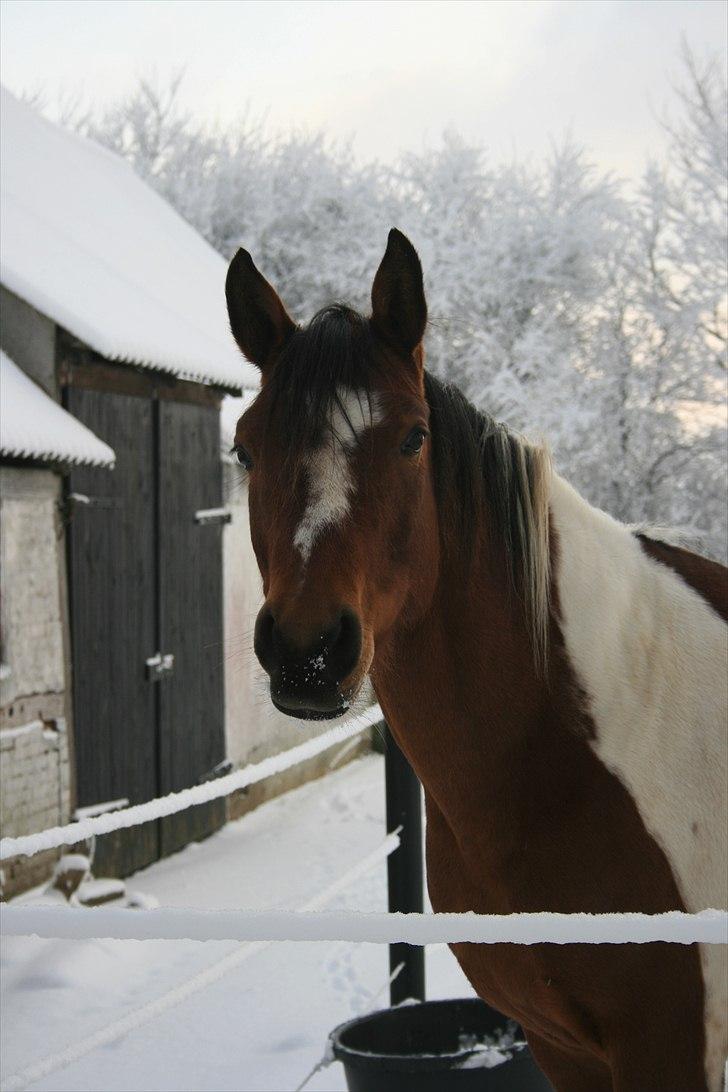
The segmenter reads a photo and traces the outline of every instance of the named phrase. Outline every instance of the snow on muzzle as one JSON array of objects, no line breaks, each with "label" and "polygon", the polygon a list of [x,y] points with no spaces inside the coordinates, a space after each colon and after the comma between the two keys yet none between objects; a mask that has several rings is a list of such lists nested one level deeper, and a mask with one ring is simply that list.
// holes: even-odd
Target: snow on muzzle
[{"label": "snow on muzzle", "polygon": [[259,661],[270,677],[271,699],[278,710],[299,719],[328,719],[342,715],[350,707],[344,683],[359,664],[362,650],[362,631],[358,616],[348,608],[342,608],[330,623],[313,634],[301,632],[279,622],[273,609],[267,603],[260,612],[256,623],[254,647]]}]

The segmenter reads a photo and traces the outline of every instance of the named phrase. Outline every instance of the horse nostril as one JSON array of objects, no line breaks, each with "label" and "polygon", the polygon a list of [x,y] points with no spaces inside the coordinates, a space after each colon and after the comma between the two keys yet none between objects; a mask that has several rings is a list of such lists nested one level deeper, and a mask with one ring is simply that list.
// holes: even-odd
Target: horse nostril
[{"label": "horse nostril", "polygon": [[276,623],[272,611],[267,607],[263,607],[259,613],[256,621],[254,639],[254,651],[263,668],[270,674],[278,665],[279,659],[276,637]]},{"label": "horse nostril", "polygon": [[342,613],[333,625],[326,630],[320,637],[321,644],[327,649],[333,649],[339,641],[342,631],[342,620],[343,610]]},{"label": "horse nostril", "polygon": [[338,681],[345,679],[357,665],[361,654],[362,643],[361,626],[356,614],[351,610],[343,609],[340,614],[336,624],[326,635],[326,643],[329,654],[329,664],[331,672]]}]

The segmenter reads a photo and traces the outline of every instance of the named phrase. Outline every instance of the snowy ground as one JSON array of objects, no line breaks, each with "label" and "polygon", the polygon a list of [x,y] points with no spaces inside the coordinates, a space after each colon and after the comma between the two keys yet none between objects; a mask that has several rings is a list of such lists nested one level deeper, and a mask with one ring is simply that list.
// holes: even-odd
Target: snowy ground
[{"label": "snowy ground", "polygon": [[[139,1027],[27,1086],[39,1090],[194,1090],[293,1091],[322,1055],[329,1030],[352,1015],[387,1003],[388,951],[383,945],[276,943],[255,952],[219,979],[160,1015],[145,1018]],[[342,874],[345,869],[375,848],[385,835],[383,758],[374,754],[269,803],[210,838],[137,874],[128,881],[128,889],[155,896],[163,906],[210,908],[297,908]],[[71,1046],[169,992],[241,946],[229,943],[92,941],[70,942],[7,938],[2,946],[2,1085],[25,1068]],[[427,991],[429,997],[464,996],[473,993],[445,945],[427,950]],[[328,905],[330,909],[386,910],[386,867],[383,863]],[[312,1091],[345,1089],[343,1068],[337,1063],[315,1076],[307,1087]]]}]

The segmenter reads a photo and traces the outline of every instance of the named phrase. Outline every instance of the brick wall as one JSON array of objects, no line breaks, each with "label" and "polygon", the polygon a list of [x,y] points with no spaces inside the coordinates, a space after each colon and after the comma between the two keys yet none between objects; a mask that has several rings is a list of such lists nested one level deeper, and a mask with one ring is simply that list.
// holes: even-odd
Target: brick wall
[{"label": "brick wall", "polygon": [[[68,741],[64,717],[47,722],[39,721],[0,731],[0,825],[4,837],[12,837],[34,832],[67,822],[70,808],[70,777]],[[3,897],[9,897],[46,879],[58,855],[56,850],[30,857],[22,857],[3,862]]]}]

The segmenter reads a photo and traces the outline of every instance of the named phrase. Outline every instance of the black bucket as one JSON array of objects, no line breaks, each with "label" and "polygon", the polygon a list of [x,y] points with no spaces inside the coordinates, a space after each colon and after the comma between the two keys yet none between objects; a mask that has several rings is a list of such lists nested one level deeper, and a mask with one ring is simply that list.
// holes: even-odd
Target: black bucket
[{"label": "black bucket", "polygon": [[490,1039],[500,1040],[500,1032],[510,1030],[516,1042],[523,1041],[522,1029],[477,998],[418,1003],[382,1010],[347,1022],[334,1029],[330,1037],[334,1057],[343,1063],[349,1092],[552,1092],[552,1086],[536,1065],[527,1046],[505,1049],[506,1060],[490,1068],[483,1067],[484,1053],[482,1044]]}]

